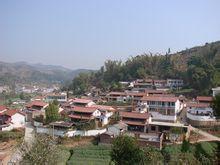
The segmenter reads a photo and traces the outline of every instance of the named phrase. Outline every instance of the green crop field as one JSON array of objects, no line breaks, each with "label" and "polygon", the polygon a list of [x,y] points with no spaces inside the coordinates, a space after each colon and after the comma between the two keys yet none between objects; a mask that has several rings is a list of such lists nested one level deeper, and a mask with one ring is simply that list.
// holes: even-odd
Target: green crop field
[{"label": "green crop field", "polygon": [[109,165],[110,159],[110,148],[109,146],[99,145],[89,145],[89,146],[74,148],[73,150],[73,154],[67,164],[70,165],[74,164],[81,165]]}]

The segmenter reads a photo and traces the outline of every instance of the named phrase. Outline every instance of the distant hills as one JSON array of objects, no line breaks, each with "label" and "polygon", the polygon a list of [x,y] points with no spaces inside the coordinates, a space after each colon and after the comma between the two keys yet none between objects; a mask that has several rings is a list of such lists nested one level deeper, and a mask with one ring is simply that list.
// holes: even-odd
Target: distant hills
[{"label": "distant hills", "polygon": [[29,83],[33,82],[48,83],[55,83],[53,82],[61,83],[72,80],[77,75],[82,72],[89,72],[93,70],[83,69],[72,70],[61,66],[52,65],[34,64],[30,64],[26,62],[20,62],[12,63],[0,62],[0,84],[5,84],[10,85],[16,83]]}]

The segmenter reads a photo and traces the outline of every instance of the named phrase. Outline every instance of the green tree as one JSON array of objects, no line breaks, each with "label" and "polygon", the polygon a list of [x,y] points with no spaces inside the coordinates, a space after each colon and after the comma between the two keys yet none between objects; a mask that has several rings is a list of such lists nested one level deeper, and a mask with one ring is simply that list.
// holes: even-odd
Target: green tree
[{"label": "green tree", "polygon": [[111,156],[111,160],[117,165],[132,165],[139,164],[143,163],[144,159],[144,153],[139,147],[137,144],[136,140],[134,138],[127,136],[118,136],[115,140],[114,138],[112,149],[110,154]]},{"label": "green tree", "polygon": [[214,112],[216,116],[220,116],[220,94],[219,94],[215,96],[213,100],[213,106]]},{"label": "green tree", "polygon": [[70,90],[72,90],[75,95],[81,95],[88,91],[88,90],[91,86],[91,76],[90,74],[92,73],[81,73],[76,77],[74,78],[70,86]]},{"label": "green tree", "polygon": [[58,113],[59,109],[58,105],[55,104],[57,103],[52,102],[50,103],[49,104],[49,105],[46,109],[45,111],[46,115],[46,122],[49,123],[55,121],[56,121],[60,118],[59,111]]},{"label": "green tree", "polygon": [[184,138],[182,144],[181,148],[181,152],[182,152],[184,153],[189,152],[190,148],[190,142]]},{"label": "green tree", "polygon": [[[192,56],[188,62],[188,68],[187,72],[188,76],[188,82],[193,88],[198,90],[205,91],[205,94],[209,93],[208,92],[204,90],[208,90],[210,89],[212,85],[212,81],[214,73],[214,69],[212,65],[209,63],[207,63],[205,59],[201,57],[197,56]],[[205,82],[207,83],[204,83]]]}]

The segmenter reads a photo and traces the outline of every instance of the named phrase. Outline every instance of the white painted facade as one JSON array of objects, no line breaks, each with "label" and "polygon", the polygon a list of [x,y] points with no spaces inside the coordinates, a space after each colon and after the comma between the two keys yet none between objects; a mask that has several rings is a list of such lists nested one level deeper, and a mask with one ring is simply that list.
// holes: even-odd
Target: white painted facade
[{"label": "white painted facade", "polygon": [[213,97],[214,97],[218,94],[220,94],[220,87],[215,87],[217,88],[212,88],[213,93]]},{"label": "white painted facade", "polygon": [[19,113],[15,113],[12,117],[11,115],[11,122],[14,128],[18,128],[26,126],[25,125],[25,115]]},{"label": "white painted facade", "polygon": [[6,127],[4,127],[3,126],[2,131],[9,131],[13,129],[20,128],[26,127],[25,126],[25,115],[23,115],[19,113],[15,113],[15,114],[11,116],[11,120],[10,124]]},{"label": "white painted facade", "polygon": [[[178,113],[183,109],[183,105],[177,98],[177,101],[175,102],[170,102],[152,101],[143,101],[141,104],[140,103],[138,108],[139,112],[144,112],[149,111],[149,113],[151,113],[153,121],[154,120],[167,121],[171,121],[176,122]],[[156,111],[159,109],[161,109],[161,111],[166,111],[167,109],[175,111],[174,112],[174,114],[167,114],[165,115],[158,112]]]},{"label": "white painted facade", "polygon": [[64,137],[63,136],[71,137],[80,135],[81,136],[96,136],[105,132],[106,132],[106,128],[102,129],[90,130],[86,131],[78,130],[61,130],[55,129],[48,127],[42,127],[38,126],[40,127],[36,127],[36,132],[39,133],[47,134],[52,135]]},{"label": "white painted facade", "polygon": [[214,115],[213,114],[213,109],[211,108],[190,108],[192,109],[188,109],[187,112],[187,118],[192,120],[199,121],[216,121],[216,119]]}]

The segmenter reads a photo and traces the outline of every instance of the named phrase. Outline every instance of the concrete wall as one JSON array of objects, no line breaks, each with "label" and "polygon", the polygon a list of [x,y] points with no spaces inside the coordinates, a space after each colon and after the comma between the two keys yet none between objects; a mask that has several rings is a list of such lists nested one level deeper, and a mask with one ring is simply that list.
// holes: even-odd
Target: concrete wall
[{"label": "concrete wall", "polygon": [[211,118],[210,116],[194,115],[187,112],[187,118],[191,120],[197,121],[201,121],[205,122],[212,121],[213,122],[217,120],[215,118]]},{"label": "concrete wall", "polygon": [[220,126],[220,121],[216,120],[217,121],[204,121],[192,120],[188,118],[187,117],[187,122],[193,126],[204,127],[205,127]]},{"label": "concrete wall", "polygon": [[65,134],[69,137],[71,137],[79,135],[82,136],[95,136],[103,133],[107,131],[106,128],[105,129],[91,130],[85,131],[79,130],[69,131]]}]

